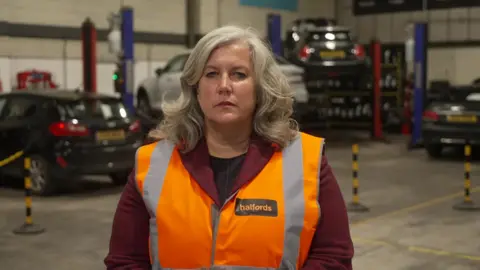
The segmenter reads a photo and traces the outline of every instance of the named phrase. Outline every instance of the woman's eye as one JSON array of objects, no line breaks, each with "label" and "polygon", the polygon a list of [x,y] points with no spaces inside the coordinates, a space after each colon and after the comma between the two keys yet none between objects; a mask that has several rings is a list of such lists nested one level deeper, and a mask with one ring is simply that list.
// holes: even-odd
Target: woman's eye
[{"label": "woman's eye", "polygon": [[216,72],[207,72],[206,75],[206,77],[214,77],[216,74]]},{"label": "woman's eye", "polygon": [[246,78],[246,74],[245,74],[241,72],[235,72],[234,75],[238,78],[242,79]]}]

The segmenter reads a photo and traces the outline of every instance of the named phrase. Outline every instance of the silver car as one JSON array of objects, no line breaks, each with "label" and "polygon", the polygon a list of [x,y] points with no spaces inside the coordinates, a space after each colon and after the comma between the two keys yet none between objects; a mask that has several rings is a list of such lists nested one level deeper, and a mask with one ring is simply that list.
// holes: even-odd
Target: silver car
[{"label": "silver car", "polygon": [[[186,61],[189,57],[189,53],[182,53],[170,59],[163,68],[157,68],[154,76],[147,78],[141,82],[136,91],[136,105],[139,110],[145,113],[150,114],[157,112],[161,112],[161,105],[163,100],[175,97],[181,90],[180,78]],[[288,78],[291,86],[295,91],[295,97],[296,117],[299,118],[306,112],[307,104],[309,100],[309,95],[303,79],[303,69],[292,64],[282,57],[276,56],[275,58],[281,69]]]}]

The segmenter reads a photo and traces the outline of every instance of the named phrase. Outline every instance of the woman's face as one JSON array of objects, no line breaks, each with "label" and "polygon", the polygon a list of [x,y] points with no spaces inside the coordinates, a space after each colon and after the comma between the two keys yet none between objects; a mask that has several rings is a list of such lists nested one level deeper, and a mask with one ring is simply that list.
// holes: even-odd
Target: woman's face
[{"label": "woman's face", "polygon": [[252,121],[253,114],[255,109],[255,81],[253,75],[253,69],[250,56],[250,50],[246,44],[242,43],[233,43],[214,50],[206,64],[204,71],[198,85],[198,101],[207,121],[213,122],[217,124],[223,124],[238,123],[244,121]]}]

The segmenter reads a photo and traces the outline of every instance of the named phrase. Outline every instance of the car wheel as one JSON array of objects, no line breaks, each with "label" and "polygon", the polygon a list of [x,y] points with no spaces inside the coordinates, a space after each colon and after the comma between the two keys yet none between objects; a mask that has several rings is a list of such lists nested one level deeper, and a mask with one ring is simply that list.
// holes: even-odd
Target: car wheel
[{"label": "car wheel", "polygon": [[33,155],[29,158],[31,159],[30,172],[31,184],[31,188],[32,194],[43,196],[53,195],[57,191],[57,186],[54,180],[51,175],[49,163],[42,157],[38,155]]},{"label": "car wheel", "polygon": [[429,144],[425,146],[425,148],[427,152],[429,157],[432,158],[439,158],[442,156],[443,146],[439,144]]},{"label": "car wheel", "polygon": [[145,94],[140,94],[137,99],[137,109],[143,113],[147,115],[151,115],[152,113],[152,111],[149,99],[147,95]]},{"label": "car wheel", "polygon": [[110,173],[110,177],[114,185],[125,185],[127,182],[129,177],[130,171],[123,171],[121,172]]}]

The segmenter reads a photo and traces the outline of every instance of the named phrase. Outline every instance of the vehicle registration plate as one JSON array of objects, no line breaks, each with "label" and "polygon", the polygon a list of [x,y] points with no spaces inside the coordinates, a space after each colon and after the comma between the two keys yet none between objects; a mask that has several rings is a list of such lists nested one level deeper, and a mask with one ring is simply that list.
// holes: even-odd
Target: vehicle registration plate
[{"label": "vehicle registration plate", "polygon": [[325,58],[345,58],[345,52],[343,51],[321,51],[320,53],[320,57]]},{"label": "vehicle registration plate", "polygon": [[477,121],[477,116],[471,115],[451,115],[447,116],[447,122],[462,123],[476,123]]},{"label": "vehicle registration plate", "polygon": [[96,138],[98,141],[115,140],[121,140],[125,139],[125,131],[121,129],[119,130],[100,131],[99,130],[96,134]]}]

